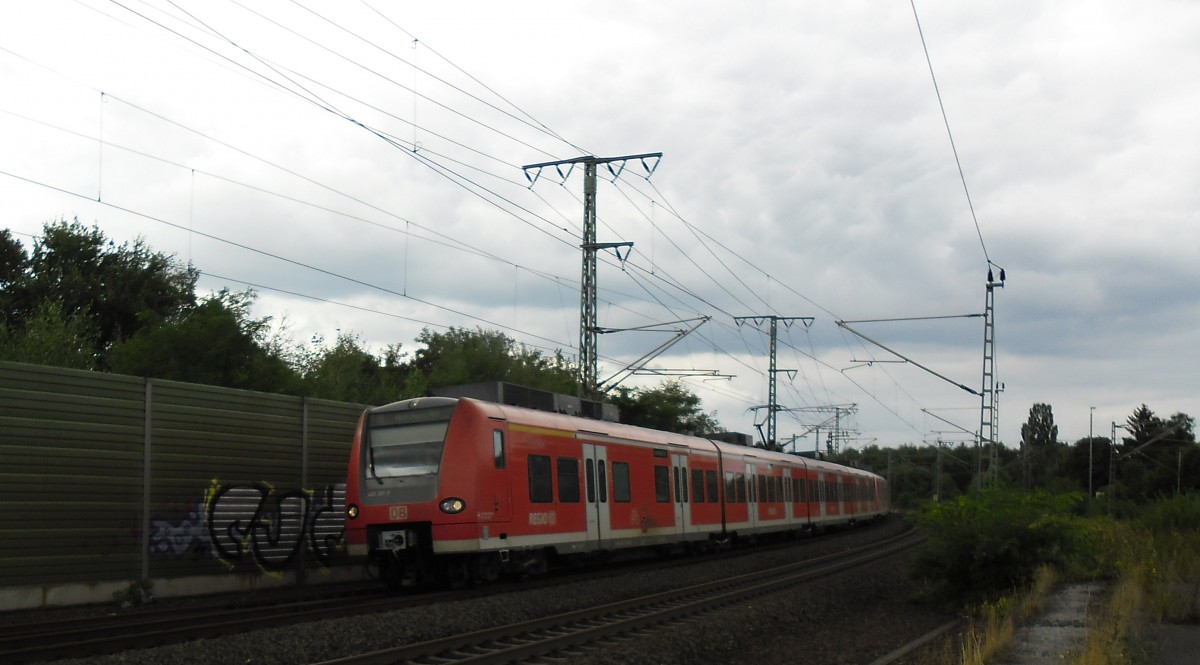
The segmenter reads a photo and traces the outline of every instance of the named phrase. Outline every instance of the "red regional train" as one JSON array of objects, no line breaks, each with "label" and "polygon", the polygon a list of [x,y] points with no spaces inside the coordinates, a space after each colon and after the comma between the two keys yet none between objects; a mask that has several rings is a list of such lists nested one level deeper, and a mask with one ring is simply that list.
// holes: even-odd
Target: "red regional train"
[{"label": "red regional train", "polygon": [[704,549],[733,540],[812,529],[879,517],[889,509],[885,480],[878,475],[817,460],[752,447],[469,398],[422,397],[366,410],[358,425],[350,457],[346,495],[346,543],[351,557],[368,557],[389,584],[399,587],[439,580],[452,586],[495,579],[503,574],[539,574],[560,557],[589,554],[604,555],[633,548]]}]

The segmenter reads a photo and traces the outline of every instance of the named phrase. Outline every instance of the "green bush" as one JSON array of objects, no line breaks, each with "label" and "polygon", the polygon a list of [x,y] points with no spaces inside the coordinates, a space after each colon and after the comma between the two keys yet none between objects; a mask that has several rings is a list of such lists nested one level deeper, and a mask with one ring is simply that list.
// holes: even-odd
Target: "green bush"
[{"label": "green bush", "polygon": [[1151,531],[1161,533],[1184,532],[1193,532],[1200,531],[1200,495],[1182,495],[1167,499],[1164,499],[1149,505],[1141,512],[1138,522],[1142,526]]},{"label": "green bush", "polygon": [[956,603],[974,603],[996,598],[1014,589],[1030,584],[1038,567],[1049,564],[1062,568],[1073,562],[1088,538],[1082,520],[1075,515],[1083,499],[1078,495],[1026,494],[1006,488],[996,488],[930,506],[917,517],[918,526],[928,535],[928,544],[912,559],[910,571],[936,597]]}]

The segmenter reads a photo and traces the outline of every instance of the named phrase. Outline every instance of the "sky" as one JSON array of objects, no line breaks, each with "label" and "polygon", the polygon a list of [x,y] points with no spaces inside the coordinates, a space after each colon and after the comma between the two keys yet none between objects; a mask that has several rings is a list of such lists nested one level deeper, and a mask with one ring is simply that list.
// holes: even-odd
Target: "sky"
[{"label": "sky", "polygon": [[677,321],[711,317],[623,385],[654,386],[675,372],[729,431],[753,432],[764,422],[770,374],[768,325],[762,317],[777,316],[778,438],[808,451],[838,423],[852,447],[971,441],[980,424],[988,271],[993,270],[994,355],[999,440],[1015,449],[1032,404],[1051,404],[1062,442],[1106,435],[1143,403],[1160,416],[1200,413],[1200,260],[1200,45],[1200,4],[1180,1],[980,1],[852,2],[770,1],[742,4],[679,2],[319,2],[315,0],[50,0],[0,4],[0,225],[29,247],[47,221],[78,218],[120,243],[137,239],[200,269],[199,292],[255,290],[255,316],[272,316],[278,334],[300,346],[350,333],[377,354],[393,343],[412,353],[421,330],[494,329],[545,353],[579,351],[583,168],[527,170],[521,166],[588,156],[607,158],[662,152],[662,158],[601,164],[597,186],[598,243],[634,243],[628,252],[600,251],[598,325],[607,329],[650,328],[599,336],[602,381],[690,326]]}]

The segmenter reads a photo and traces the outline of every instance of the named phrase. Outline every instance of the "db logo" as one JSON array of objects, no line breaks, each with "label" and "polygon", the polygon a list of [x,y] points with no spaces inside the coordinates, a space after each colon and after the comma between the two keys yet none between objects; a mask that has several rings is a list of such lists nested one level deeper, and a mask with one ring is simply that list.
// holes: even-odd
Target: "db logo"
[{"label": "db logo", "polygon": [[408,520],[408,511],[407,506],[403,505],[397,506],[389,506],[389,520],[394,521]]}]

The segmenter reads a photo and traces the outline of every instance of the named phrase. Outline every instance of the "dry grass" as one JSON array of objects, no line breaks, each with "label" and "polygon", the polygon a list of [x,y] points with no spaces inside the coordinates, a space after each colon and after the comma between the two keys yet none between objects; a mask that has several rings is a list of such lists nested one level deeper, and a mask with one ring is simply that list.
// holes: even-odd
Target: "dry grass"
[{"label": "dry grass", "polygon": [[[1069,579],[1110,579],[1109,593],[1098,609],[1087,617],[1088,636],[1081,652],[1070,660],[1071,665],[1136,665],[1151,662],[1144,638],[1146,627],[1155,622],[1200,623],[1200,544],[1200,528],[1193,516],[1190,521],[1183,519],[1145,523],[1089,520],[1090,547],[1074,560],[1065,576]],[[947,639],[941,647],[926,653],[921,665],[981,665],[995,661],[1012,639],[1017,625],[1037,613],[1057,585],[1059,576],[1049,568],[1041,569],[1031,590],[982,607],[957,643]],[[1185,517],[1196,514],[1195,499],[1184,499],[1166,507]]]},{"label": "dry grass", "polygon": [[1071,665],[1128,665],[1147,662],[1149,658],[1143,637],[1145,630],[1150,623],[1163,621],[1176,622],[1195,622],[1199,619],[1194,599],[1196,585],[1200,583],[1200,562],[1195,552],[1200,551],[1200,533],[1179,531],[1153,532],[1122,525],[1117,528],[1115,540],[1121,549],[1119,575],[1106,602],[1095,617],[1089,617],[1089,635],[1083,651]]},{"label": "dry grass", "polygon": [[1140,636],[1146,621],[1147,592],[1139,575],[1135,573],[1123,577],[1115,584],[1107,601],[1095,617],[1088,617],[1088,636],[1082,651],[1071,665],[1124,665],[1136,662],[1143,655]]},{"label": "dry grass", "polygon": [[945,640],[939,648],[929,650],[922,660],[922,665],[982,665],[991,662],[1005,650],[1011,642],[1017,626],[1023,621],[1040,613],[1046,600],[1057,586],[1058,576],[1052,568],[1044,567],[1038,571],[1032,588],[1024,592],[1005,597],[993,603],[987,603],[979,609],[957,641]]}]

